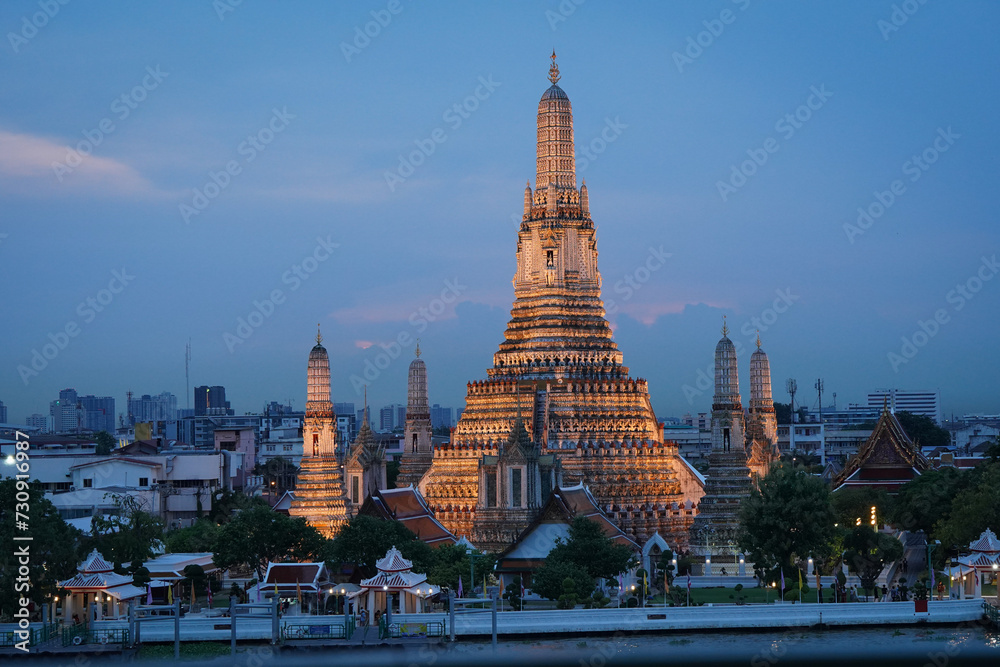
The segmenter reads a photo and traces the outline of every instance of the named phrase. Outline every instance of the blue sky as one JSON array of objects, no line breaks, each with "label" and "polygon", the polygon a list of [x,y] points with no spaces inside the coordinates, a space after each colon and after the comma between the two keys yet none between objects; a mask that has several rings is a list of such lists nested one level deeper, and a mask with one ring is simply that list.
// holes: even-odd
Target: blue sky
[{"label": "blue sky", "polygon": [[[268,399],[304,405],[306,359],[319,322],[331,355],[334,400],[360,402],[362,381],[374,406],[405,401],[405,374],[413,347],[391,345],[420,336],[432,402],[461,407],[467,381],[484,378],[509,317],[516,236],[525,180],[534,180],[534,122],[553,46],[574,108],[577,145],[594,149],[585,169],[605,289],[615,336],[634,375],[649,379],[653,405],[660,417],[710,410],[711,393],[698,390],[699,371],[709,369],[724,314],[745,350],[739,368],[745,393],[756,317],[778,390],[790,376],[807,389],[821,376],[841,406],[877,387],[940,389],[945,412],[997,412],[999,279],[995,280],[998,64],[996,3],[791,2],[611,3],[596,2],[397,3],[241,2],[124,3],[35,2],[0,4],[0,314],[0,394],[13,422],[42,411],[63,387],[124,400],[125,392],[185,394],[184,347],[192,340],[191,384],[224,384],[237,411],[257,410]],[[401,182],[386,180],[422,144],[428,153]],[[653,250],[671,255],[657,271],[642,270]],[[859,207],[878,215],[858,226]]]}]

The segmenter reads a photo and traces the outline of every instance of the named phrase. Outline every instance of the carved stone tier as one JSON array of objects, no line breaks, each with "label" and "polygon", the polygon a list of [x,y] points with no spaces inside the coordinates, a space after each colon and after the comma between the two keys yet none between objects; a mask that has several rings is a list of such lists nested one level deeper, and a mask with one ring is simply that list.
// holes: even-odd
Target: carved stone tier
[{"label": "carved stone tier", "polygon": [[289,509],[290,517],[303,517],[326,537],[332,538],[354,514],[346,496],[340,464],[335,456],[308,456],[302,458],[296,483],[295,500]]}]

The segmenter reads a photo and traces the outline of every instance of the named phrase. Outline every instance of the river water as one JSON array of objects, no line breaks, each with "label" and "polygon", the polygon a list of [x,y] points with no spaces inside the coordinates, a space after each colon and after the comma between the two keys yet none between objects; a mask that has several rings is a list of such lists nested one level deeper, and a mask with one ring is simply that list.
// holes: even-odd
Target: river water
[{"label": "river water", "polygon": [[977,623],[969,623],[958,626],[919,626],[744,632],[716,632],[614,635],[551,639],[537,638],[501,641],[495,654],[489,642],[460,642],[436,648],[405,649],[404,655],[382,660],[379,664],[403,664],[414,667],[448,664],[573,666],[578,667],[611,667],[617,664],[741,664],[757,667],[779,664],[853,664],[954,666],[960,664],[983,664],[1000,667],[1000,632]]}]

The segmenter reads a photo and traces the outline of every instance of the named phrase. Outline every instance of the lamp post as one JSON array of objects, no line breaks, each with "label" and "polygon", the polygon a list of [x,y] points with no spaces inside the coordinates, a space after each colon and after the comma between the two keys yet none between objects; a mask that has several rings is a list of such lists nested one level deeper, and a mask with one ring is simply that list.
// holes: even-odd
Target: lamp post
[{"label": "lamp post", "polygon": [[932,561],[932,551],[936,546],[940,545],[940,540],[935,540],[932,544],[929,540],[927,543],[927,563],[930,579],[930,592],[929,599],[933,599],[935,583],[934,567]]}]

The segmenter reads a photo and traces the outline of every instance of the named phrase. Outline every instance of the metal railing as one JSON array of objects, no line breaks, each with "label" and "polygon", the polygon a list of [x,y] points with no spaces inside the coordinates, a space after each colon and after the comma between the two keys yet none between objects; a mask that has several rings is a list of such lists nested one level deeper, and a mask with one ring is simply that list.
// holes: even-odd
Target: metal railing
[{"label": "metal railing", "polygon": [[349,623],[342,620],[338,622],[333,621],[298,624],[285,624],[282,629],[282,639],[349,639]]},{"label": "metal railing", "polygon": [[389,624],[385,624],[384,619],[380,619],[379,639],[392,638],[419,638],[444,637],[446,633],[445,623],[441,621],[415,622],[396,622]]},{"label": "metal railing", "polygon": [[1000,628],[1000,608],[985,600],[984,599],[982,605],[984,613],[997,628]]},{"label": "metal railing", "polygon": [[89,644],[110,644],[127,645],[129,640],[129,633],[127,628],[107,628],[93,629],[86,625],[65,627],[62,632],[62,646]]}]

